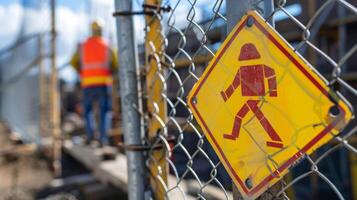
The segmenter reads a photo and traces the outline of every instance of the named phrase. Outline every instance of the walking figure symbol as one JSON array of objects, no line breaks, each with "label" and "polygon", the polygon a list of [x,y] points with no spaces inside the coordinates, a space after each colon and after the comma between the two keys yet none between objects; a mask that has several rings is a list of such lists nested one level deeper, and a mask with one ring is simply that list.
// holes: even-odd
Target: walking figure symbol
[{"label": "walking figure symbol", "polygon": [[[220,92],[222,97],[225,102],[229,100],[233,93],[241,86],[241,96],[258,97],[266,95],[265,86],[265,79],[267,79],[268,85],[269,97],[277,97],[277,85],[275,73],[274,69],[270,68],[270,67],[263,64],[254,65],[241,66],[236,74],[234,79],[232,83],[228,86],[226,90]],[[235,140],[239,137],[239,133],[241,128],[242,119],[247,115],[251,110],[269,136],[272,141],[266,141],[267,146],[279,148],[283,147],[282,141],[280,137],[270,123],[266,118],[261,110],[258,105],[260,100],[248,100],[238,111],[235,117],[232,132],[228,134],[224,134],[223,137],[231,140]],[[255,46],[251,43],[247,43],[242,46],[238,60],[241,61],[248,60],[252,60],[259,59],[260,55]]]}]

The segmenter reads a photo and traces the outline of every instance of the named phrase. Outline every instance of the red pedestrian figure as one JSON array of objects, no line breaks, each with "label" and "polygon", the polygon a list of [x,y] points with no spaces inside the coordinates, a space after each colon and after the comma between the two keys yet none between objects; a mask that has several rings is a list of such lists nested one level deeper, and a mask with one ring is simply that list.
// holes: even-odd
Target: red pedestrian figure
[{"label": "red pedestrian figure", "polygon": [[[234,80],[228,87],[225,91],[220,91],[224,101],[227,101],[232,95],[237,88],[241,85],[241,92],[242,96],[258,97],[266,95],[264,79],[267,79],[268,85],[268,92],[271,97],[277,97],[277,86],[275,73],[273,69],[267,66],[262,64],[255,65],[241,66],[235,76]],[[261,100],[248,100],[243,106],[236,114],[234,123],[232,131],[230,134],[223,134],[224,138],[234,140],[238,138],[241,127],[242,120],[247,114],[251,110],[259,121],[264,129],[268,134],[272,141],[267,141],[267,146],[279,148],[283,148],[282,140],[276,132],[270,123],[266,118],[260,109],[258,105]],[[259,59],[260,55],[255,46],[251,43],[247,43],[242,46],[239,57],[239,61]]]}]

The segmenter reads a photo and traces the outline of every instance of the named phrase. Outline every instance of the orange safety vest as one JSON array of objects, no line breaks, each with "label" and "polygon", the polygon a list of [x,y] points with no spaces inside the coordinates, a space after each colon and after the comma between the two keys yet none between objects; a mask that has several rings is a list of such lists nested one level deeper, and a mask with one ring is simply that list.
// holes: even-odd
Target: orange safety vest
[{"label": "orange safety vest", "polygon": [[100,37],[91,37],[85,42],[81,45],[81,74],[80,72],[81,80],[81,84],[82,88],[97,86],[108,86],[112,85],[112,76],[110,68],[110,50],[105,40]]}]

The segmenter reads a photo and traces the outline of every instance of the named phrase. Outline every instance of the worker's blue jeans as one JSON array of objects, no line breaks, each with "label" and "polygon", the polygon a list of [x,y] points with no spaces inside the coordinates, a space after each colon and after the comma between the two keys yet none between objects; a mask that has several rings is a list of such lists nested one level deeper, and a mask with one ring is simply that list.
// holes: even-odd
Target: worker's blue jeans
[{"label": "worker's blue jeans", "polygon": [[94,103],[98,103],[100,110],[100,123],[99,128],[100,136],[99,141],[104,145],[108,145],[108,138],[107,133],[111,125],[111,115],[110,111],[111,107],[111,97],[110,99],[111,88],[106,86],[97,86],[95,87],[83,88],[83,102],[84,106],[85,118],[87,136],[87,140],[92,141],[94,138],[94,132],[96,129],[96,121],[94,116],[93,109]]}]

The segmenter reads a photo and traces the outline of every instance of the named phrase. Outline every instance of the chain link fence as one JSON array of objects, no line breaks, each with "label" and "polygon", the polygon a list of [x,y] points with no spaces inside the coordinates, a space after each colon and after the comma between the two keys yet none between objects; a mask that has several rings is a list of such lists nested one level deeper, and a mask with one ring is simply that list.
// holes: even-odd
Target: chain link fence
[{"label": "chain link fence", "polygon": [[[6,30],[2,36],[3,44],[0,53],[0,112],[1,121],[7,124],[11,130],[23,141],[27,143],[31,143],[42,144],[42,139],[48,137],[50,127],[47,120],[49,116],[49,94],[48,81],[49,67],[48,69],[50,51],[47,47],[51,38],[48,32],[48,12],[46,12],[48,3],[47,1],[28,1],[18,2],[14,1],[4,9],[14,9],[18,11],[19,16],[13,16],[12,25],[17,28],[13,30],[5,25],[4,26]],[[33,25],[34,21],[39,20],[40,16],[42,20],[35,28]],[[13,35],[9,36],[11,30]]]},{"label": "chain link fence", "polygon": [[[347,1],[342,0],[314,1],[271,1],[257,0],[243,1],[201,0],[141,1],[137,0],[133,9],[144,9],[145,19],[145,44],[140,46],[140,58],[142,66],[140,73],[140,97],[143,107],[138,109],[144,123],[142,141],[150,147],[146,154],[145,166],[149,173],[152,193],[158,199],[238,199],[239,197],[230,178],[195,120],[187,102],[187,94],[200,77],[227,35],[227,25],[238,23],[230,18],[226,10],[232,9],[232,6],[242,6],[238,10],[256,9],[267,21],[275,24],[275,29],[290,43],[293,48],[314,66],[328,81],[329,85],[337,92],[342,93],[355,108],[357,97],[357,72],[356,63],[357,40],[356,36],[357,0]],[[357,176],[356,121],[352,120],[345,130],[311,155],[307,155],[282,179],[277,188],[270,189],[259,199],[356,199]],[[265,5],[274,2],[274,9],[269,11]]]},{"label": "chain link fence", "polygon": [[[46,117],[45,111],[42,116],[40,114],[41,110],[46,110],[45,106],[47,102],[43,102],[48,98],[39,95],[47,95],[39,92],[46,87],[45,77],[40,77],[40,70],[44,70],[43,67],[46,55],[44,55],[42,43],[45,37],[45,34],[34,34],[23,38],[5,51],[0,55],[1,79],[1,86],[0,90],[1,94],[1,119],[15,132],[16,132],[21,139],[26,142],[33,142],[39,144],[41,143],[41,137],[46,137],[45,130],[39,130],[46,125],[41,124],[40,117]],[[29,49],[35,50],[30,52]],[[17,57],[22,54],[21,58]]]}]

